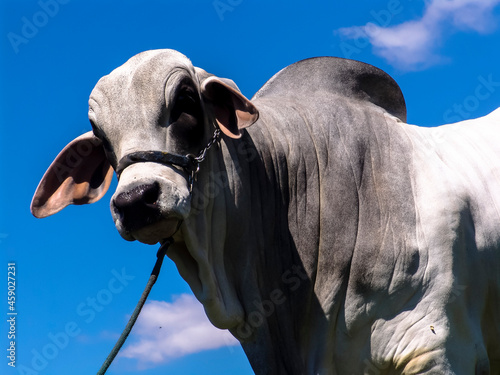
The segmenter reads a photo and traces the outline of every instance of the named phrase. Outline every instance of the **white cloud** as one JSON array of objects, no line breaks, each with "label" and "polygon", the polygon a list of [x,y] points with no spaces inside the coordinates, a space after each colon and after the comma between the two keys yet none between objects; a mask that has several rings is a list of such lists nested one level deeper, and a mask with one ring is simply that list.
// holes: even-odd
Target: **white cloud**
[{"label": "white cloud", "polygon": [[204,312],[202,305],[191,295],[183,294],[176,297],[172,303],[157,301],[150,301],[144,307],[129,339],[131,343],[124,348],[120,356],[131,359],[136,359],[141,369],[153,367],[157,365],[179,357],[198,352],[228,346],[239,345],[238,341],[227,331],[215,328],[209,321]]},{"label": "white cloud", "polygon": [[[374,48],[374,53],[386,59],[389,63],[406,70],[411,70],[424,68],[444,60],[436,51],[447,36],[456,31],[471,31],[481,33],[485,33],[493,31],[496,25],[493,9],[500,4],[500,0],[433,0],[428,1],[423,15],[420,19],[408,21],[398,25],[388,27],[392,18],[391,13],[387,10],[383,11],[386,16],[383,20],[385,24],[381,26],[379,17],[374,17],[374,22],[370,22],[363,26],[357,26],[339,29],[340,34],[349,39],[354,39],[362,37],[367,38]],[[402,4],[397,14],[403,10]],[[377,15],[377,12],[372,12],[372,15]]]}]

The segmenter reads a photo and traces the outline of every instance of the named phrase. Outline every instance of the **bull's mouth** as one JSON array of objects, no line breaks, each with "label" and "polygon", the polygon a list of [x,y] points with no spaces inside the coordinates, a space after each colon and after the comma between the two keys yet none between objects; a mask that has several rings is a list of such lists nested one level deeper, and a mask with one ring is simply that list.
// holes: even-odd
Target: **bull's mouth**
[{"label": "bull's mouth", "polygon": [[145,225],[132,228],[127,228],[121,225],[118,226],[118,230],[123,238],[129,241],[137,240],[138,241],[146,244],[153,245],[173,236],[177,231],[182,220],[178,218],[160,218]]}]

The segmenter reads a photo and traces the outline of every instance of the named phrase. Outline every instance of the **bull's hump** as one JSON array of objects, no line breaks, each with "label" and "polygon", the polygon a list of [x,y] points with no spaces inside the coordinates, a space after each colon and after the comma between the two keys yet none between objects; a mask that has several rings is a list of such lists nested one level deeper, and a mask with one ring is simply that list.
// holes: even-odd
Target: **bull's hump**
[{"label": "bull's hump", "polygon": [[370,102],[384,109],[391,114],[406,122],[406,107],[404,97],[397,83],[385,72],[368,64],[353,60],[333,57],[318,57],[300,61],[285,68],[276,74],[255,94],[254,99],[262,97],[298,95],[296,93],[303,93],[325,91],[336,93],[349,98]]}]

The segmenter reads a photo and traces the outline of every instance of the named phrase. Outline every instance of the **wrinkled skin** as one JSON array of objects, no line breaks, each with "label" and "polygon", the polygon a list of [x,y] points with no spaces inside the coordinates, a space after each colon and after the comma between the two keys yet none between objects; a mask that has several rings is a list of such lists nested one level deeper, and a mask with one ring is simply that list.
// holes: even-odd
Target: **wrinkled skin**
[{"label": "wrinkled skin", "polygon": [[32,202],[32,212],[39,217],[49,216],[70,204],[92,203],[104,196],[113,170],[124,156],[137,151],[165,151],[181,155],[196,154],[206,146],[217,126],[225,133],[217,146],[208,151],[190,193],[189,174],[180,167],[152,162],[134,163],[123,170],[110,204],[117,230],[125,239],[154,244],[172,236],[175,241],[168,252],[215,326],[229,329],[240,341],[256,374],[500,374],[500,110],[477,120],[430,129],[404,124],[406,113],[403,96],[391,77],[373,67],[349,60],[326,58],[305,60],[280,71],[248,102],[232,81],[216,78],[193,66],[186,57],[170,49],[141,53],[99,81],[90,97],[89,117],[94,130],[70,143],[56,159],[43,178]]}]

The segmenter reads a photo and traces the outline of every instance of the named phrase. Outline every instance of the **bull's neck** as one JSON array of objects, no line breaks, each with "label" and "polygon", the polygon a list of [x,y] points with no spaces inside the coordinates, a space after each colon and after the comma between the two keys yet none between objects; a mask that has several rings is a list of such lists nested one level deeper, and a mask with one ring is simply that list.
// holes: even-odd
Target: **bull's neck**
[{"label": "bull's neck", "polygon": [[224,200],[227,223],[226,241],[224,252],[225,260],[236,272],[233,276],[239,298],[245,312],[245,320],[231,331],[240,341],[255,371],[260,374],[304,374],[321,367],[326,350],[325,344],[329,329],[329,323],[324,311],[323,301],[318,300],[317,292],[325,294],[333,291],[315,290],[318,284],[323,289],[325,280],[316,280],[318,263],[325,261],[318,253],[326,249],[320,249],[319,226],[320,211],[319,202],[308,201],[303,192],[296,190],[302,188],[301,184],[310,184],[312,189],[318,189],[320,175],[319,160],[308,161],[312,169],[303,182],[292,175],[305,172],[296,165],[293,157],[288,159],[286,147],[301,146],[291,144],[287,145],[267,132],[266,123],[259,123],[260,129],[236,141],[228,140],[222,147],[220,157],[224,160],[223,168],[230,182]]},{"label": "bull's neck", "polygon": [[[383,115],[368,117],[362,110],[346,105],[344,110],[353,112],[338,117],[336,126],[316,124],[324,127],[320,135],[314,134],[300,113],[287,125],[265,115],[239,140],[224,139],[213,166],[216,175],[223,176],[223,193],[215,198],[212,209],[222,210],[225,218],[224,263],[244,312],[244,320],[231,331],[240,341],[255,371],[260,374],[278,374],[335,373],[333,360],[339,344],[334,337],[339,326],[346,325],[344,307],[353,258],[358,240],[358,225],[369,219],[360,207],[360,201],[369,197],[363,195],[372,173],[386,167],[384,159],[389,142],[378,143],[378,127],[387,138],[393,138]],[[356,123],[342,123],[343,119],[355,117]],[[294,107],[286,114],[292,118]],[[367,164],[376,169],[366,169]],[[375,152],[378,156],[373,165]]]}]

